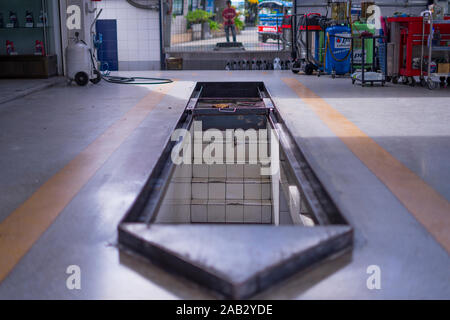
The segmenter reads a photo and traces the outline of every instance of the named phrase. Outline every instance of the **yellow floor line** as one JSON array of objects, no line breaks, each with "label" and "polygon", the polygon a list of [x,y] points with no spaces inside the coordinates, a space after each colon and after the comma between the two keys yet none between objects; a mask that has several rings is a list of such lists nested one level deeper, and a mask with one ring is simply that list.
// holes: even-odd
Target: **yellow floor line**
[{"label": "yellow floor line", "polygon": [[43,185],[25,202],[8,216],[0,225],[0,283],[5,278],[31,247],[47,229],[72,199],[111,155],[141,123],[154,108],[158,105],[169,90],[173,87],[173,83],[157,87],[141,100],[120,119],[110,127],[99,137]]},{"label": "yellow floor line", "polygon": [[346,145],[389,189],[409,211],[435,238],[450,254],[450,203],[412,171],[395,158],[344,116],[332,107],[323,99],[294,78],[283,78],[283,80],[318,116]]}]

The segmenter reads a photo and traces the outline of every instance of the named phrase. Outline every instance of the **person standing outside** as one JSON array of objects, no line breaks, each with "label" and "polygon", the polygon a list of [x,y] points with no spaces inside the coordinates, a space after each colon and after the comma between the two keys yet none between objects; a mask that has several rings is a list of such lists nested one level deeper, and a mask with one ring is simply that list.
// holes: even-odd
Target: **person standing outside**
[{"label": "person standing outside", "polygon": [[236,11],[231,5],[231,1],[229,0],[225,3],[227,4],[227,8],[223,9],[222,16],[224,20],[224,25],[226,36],[227,43],[228,42],[230,42],[229,35],[230,30],[231,30],[233,39],[233,42],[236,42],[236,36],[235,21],[234,21],[237,15]]}]

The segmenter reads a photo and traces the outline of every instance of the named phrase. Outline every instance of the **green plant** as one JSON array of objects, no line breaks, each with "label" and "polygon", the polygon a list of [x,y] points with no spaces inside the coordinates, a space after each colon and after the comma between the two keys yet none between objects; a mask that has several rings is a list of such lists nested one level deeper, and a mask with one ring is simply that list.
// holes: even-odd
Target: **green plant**
[{"label": "green plant", "polygon": [[187,19],[189,25],[201,23],[209,22],[210,18],[214,15],[213,14],[201,9],[196,9],[195,11],[191,11],[186,15],[186,19]]},{"label": "green plant", "polygon": [[220,30],[221,26],[220,24],[215,21],[211,20],[209,20],[209,26],[211,31],[216,31]]},{"label": "green plant", "polygon": [[237,14],[234,20],[236,29],[239,31],[239,30],[243,30],[245,26],[245,23],[241,20],[242,12],[238,11],[236,11]]},{"label": "green plant", "polygon": [[243,30],[245,25],[244,26],[244,22],[238,18],[236,18],[235,21],[235,25],[238,31],[239,30]]}]

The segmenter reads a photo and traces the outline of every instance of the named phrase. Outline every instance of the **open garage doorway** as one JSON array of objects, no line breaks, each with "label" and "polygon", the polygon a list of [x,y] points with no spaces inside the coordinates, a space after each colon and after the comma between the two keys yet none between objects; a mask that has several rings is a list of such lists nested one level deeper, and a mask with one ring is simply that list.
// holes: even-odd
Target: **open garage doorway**
[{"label": "open garage doorway", "polygon": [[[268,69],[276,57],[285,67],[291,56],[291,39],[289,25],[289,18],[293,8],[291,0],[232,0],[229,5],[226,0],[109,0],[89,3],[97,13],[102,10],[96,25],[95,43],[102,71],[129,71],[170,69],[195,70],[224,70],[228,67],[233,70],[245,61],[246,68],[252,70],[252,62],[255,69]],[[89,31],[86,31],[85,38],[91,43]],[[89,22],[85,29],[89,30]],[[178,62],[172,64],[174,58]]]},{"label": "open garage doorway", "polygon": [[[250,65],[239,67],[250,69],[252,61],[268,64],[278,57],[282,60],[288,60],[290,56],[290,44],[291,40],[288,20],[293,10],[293,1],[267,0],[162,0],[163,6],[162,19],[164,54],[166,58],[177,58],[182,65],[168,66],[168,68],[199,69],[215,69],[236,68],[236,62],[241,63],[245,61]],[[234,65],[229,65],[231,61]]]}]

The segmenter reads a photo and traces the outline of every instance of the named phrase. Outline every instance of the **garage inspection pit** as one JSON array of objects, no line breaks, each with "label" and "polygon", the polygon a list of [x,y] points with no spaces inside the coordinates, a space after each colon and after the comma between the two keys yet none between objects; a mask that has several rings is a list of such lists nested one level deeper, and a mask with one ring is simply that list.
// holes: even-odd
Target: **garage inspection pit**
[{"label": "garage inspection pit", "polygon": [[140,194],[119,225],[119,243],[149,259],[154,263],[175,274],[183,276],[217,292],[227,298],[248,298],[302,269],[327,258],[336,257],[351,249],[354,233],[312,170],[284,123],[263,82],[198,82],[183,113]]}]

